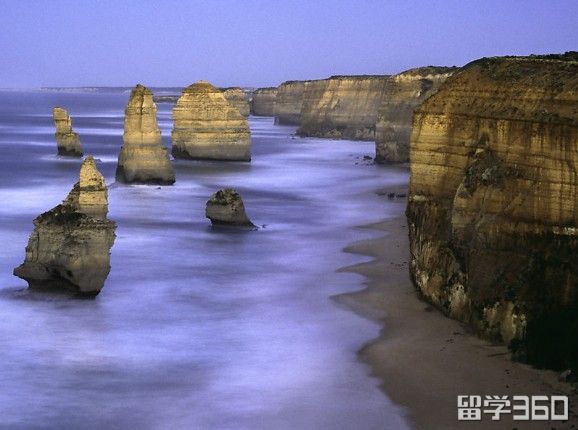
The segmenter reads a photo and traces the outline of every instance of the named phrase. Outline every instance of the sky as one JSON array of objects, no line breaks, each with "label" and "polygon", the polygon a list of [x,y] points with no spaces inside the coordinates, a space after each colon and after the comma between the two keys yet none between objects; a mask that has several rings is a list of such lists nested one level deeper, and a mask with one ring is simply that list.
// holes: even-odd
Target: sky
[{"label": "sky", "polygon": [[138,82],[151,86],[185,86],[203,78],[219,86],[275,86],[286,80],[323,78],[332,75],[355,74],[392,74],[423,65],[463,65],[477,58],[488,56],[562,52],[578,49],[578,0],[315,0],[204,0],[0,0],[0,88],[35,88],[43,86],[132,86]]}]

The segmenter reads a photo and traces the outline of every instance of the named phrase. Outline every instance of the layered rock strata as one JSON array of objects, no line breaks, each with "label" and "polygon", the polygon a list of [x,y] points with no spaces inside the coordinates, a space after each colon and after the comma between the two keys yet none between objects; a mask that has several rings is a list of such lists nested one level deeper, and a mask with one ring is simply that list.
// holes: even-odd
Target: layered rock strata
[{"label": "layered rock strata", "polygon": [[225,97],[230,104],[237,108],[242,116],[247,117],[250,115],[250,108],[246,93],[242,88],[238,87],[232,87],[230,88],[223,88],[222,90]]},{"label": "layered rock strata", "polygon": [[51,210],[40,215],[34,221],[34,229],[26,248],[25,261],[13,271],[15,275],[27,281],[30,288],[45,289],[61,289],[73,291],[81,295],[96,296],[102,288],[110,270],[110,251],[115,239],[115,223],[106,218],[108,210],[107,191],[104,179],[98,170],[92,156],[87,156],[80,169],[80,178],[64,201]]},{"label": "layered rock strata", "polygon": [[278,86],[275,102],[275,123],[281,125],[300,125],[301,121],[301,114],[305,89],[309,81],[287,81]]},{"label": "layered rock strata", "polygon": [[246,118],[242,116],[238,109],[231,105],[226,99],[222,92],[207,82],[200,81],[184,89],[182,95],[173,109],[174,127],[172,133],[172,152],[175,158],[224,160],[233,161],[251,161],[251,142],[249,125]]},{"label": "layered rock strata", "polygon": [[296,134],[302,136],[326,137],[338,139],[375,140],[375,125],[379,106],[383,97],[387,76],[335,76],[327,79],[312,81],[308,83],[304,94],[301,115],[301,124]]},{"label": "layered rock strata", "polygon": [[55,135],[57,145],[58,155],[67,156],[82,157],[83,151],[80,141],[79,135],[73,131],[71,118],[66,110],[58,106],[53,108],[53,118],[56,130]]},{"label": "layered rock strata", "polygon": [[160,130],[158,126],[156,117],[157,107],[153,100],[153,93],[139,83],[132,91],[125,112],[123,143],[119,156],[116,173],[116,181],[128,183],[169,185],[175,183],[175,174],[170,161],[167,149],[163,144]]},{"label": "layered rock strata", "polygon": [[228,188],[217,191],[207,202],[206,207],[206,217],[209,218],[213,225],[222,225],[239,226],[254,227],[254,225],[250,220],[246,214],[244,204],[240,195],[236,190]]},{"label": "layered rock strata", "polygon": [[578,179],[578,52],[561,55],[521,57],[487,58],[470,63],[451,77],[415,111],[410,149],[411,169],[410,195],[407,211],[410,235],[411,273],[417,287],[424,297],[452,317],[470,323],[482,336],[509,343],[517,357],[541,366],[578,369]]},{"label": "layered rock strata", "polygon": [[458,69],[454,67],[430,67],[411,69],[390,77],[386,82],[381,105],[378,111],[375,134],[376,148],[376,162],[382,163],[395,162],[409,162],[409,147],[413,114],[415,108],[436,91],[443,82]]},{"label": "layered rock strata", "polygon": [[252,95],[250,106],[251,106],[251,114],[257,116],[275,116],[275,109],[277,89],[276,87],[270,87],[266,88],[259,88],[254,91]]}]

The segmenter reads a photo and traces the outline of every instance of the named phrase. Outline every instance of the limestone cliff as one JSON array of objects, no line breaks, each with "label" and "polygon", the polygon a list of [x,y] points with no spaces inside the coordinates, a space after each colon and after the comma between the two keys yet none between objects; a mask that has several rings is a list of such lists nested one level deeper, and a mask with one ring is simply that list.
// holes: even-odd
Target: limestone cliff
[{"label": "limestone cliff", "polygon": [[250,109],[248,100],[245,92],[242,88],[236,87],[232,87],[228,88],[223,88],[222,90],[225,97],[230,104],[237,108],[243,117],[248,117],[250,113]]},{"label": "limestone cliff", "polygon": [[410,149],[411,169],[410,193],[407,211],[410,232],[411,272],[417,287],[427,299],[453,317],[471,324],[484,336],[509,343],[518,357],[543,366],[578,369],[578,183],[578,52],[563,55],[520,57],[486,58],[470,63],[451,77],[415,111]]},{"label": "limestone cliff", "polygon": [[251,142],[249,126],[246,118],[241,115],[238,109],[233,106],[227,101],[222,92],[207,82],[200,81],[184,89],[182,95],[173,109],[174,128],[172,132],[173,152],[174,158],[223,160],[238,161],[251,161]]},{"label": "limestone cliff", "polygon": [[275,87],[270,87],[266,88],[259,88],[254,91],[252,95],[251,102],[251,114],[258,116],[271,116],[271,117],[275,115],[275,104],[276,100],[277,88]]},{"label": "limestone cliff", "polygon": [[301,113],[303,102],[303,97],[308,81],[287,81],[278,86],[275,101],[275,123],[281,125],[300,125],[301,121]]},{"label": "limestone cliff", "polygon": [[378,111],[375,140],[376,144],[376,155],[375,160],[380,163],[393,162],[409,162],[409,146],[413,114],[415,108],[438,89],[439,85],[458,69],[454,67],[434,67],[430,66],[408,70],[390,77],[386,82],[381,105]]},{"label": "limestone cliff", "polygon": [[71,118],[66,110],[58,106],[53,108],[53,118],[56,130],[55,135],[57,145],[58,155],[69,156],[82,157],[83,152],[78,134],[73,131]]},{"label": "limestone cliff", "polygon": [[161,133],[157,123],[157,107],[153,100],[153,93],[139,83],[132,91],[125,112],[123,143],[119,156],[116,174],[116,181],[127,183],[160,184],[168,185],[175,183],[175,175],[169,157],[167,149],[162,143]]},{"label": "limestone cliff", "polygon": [[335,76],[327,79],[312,81],[306,86],[301,114],[301,125],[296,133],[301,136],[308,136],[362,140],[374,140],[377,112],[384,92],[387,76]]},{"label": "limestone cliff", "polygon": [[82,295],[91,296],[97,295],[102,288],[110,270],[110,251],[115,239],[115,223],[106,218],[108,208],[106,184],[103,177],[97,169],[93,158],[89,155],[80,168],[80,178],[64,201],[53,209],[38,216],[34,221],[35,228],[26,247],[25,261],[13,271],[15,275],[27,281],[31,288],[46,289],[62,289],[74,291]]}]

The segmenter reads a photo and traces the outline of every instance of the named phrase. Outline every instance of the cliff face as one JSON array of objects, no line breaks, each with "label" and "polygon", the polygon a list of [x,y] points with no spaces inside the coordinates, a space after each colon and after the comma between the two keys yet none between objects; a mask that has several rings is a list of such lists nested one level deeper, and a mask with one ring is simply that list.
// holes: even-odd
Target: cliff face
[{"label": "cliff face", "polygon": [[278,86],[275,102],[275,123],[282,125],[300,125],[301,121],[301,113],[303,102],[303,96],[305,92],[305,89],[309,81],[287,81]]},{"label": "cliff face", "polygon": [[30,237],[26,250],[25,261],[13,271],[15,275],[27,281],[31,288],[48,289],[62,289],[74,291],[82,295],[93,296],[98,294],[102,288],[110,270],[110,251],[115,239],[115,223],[106,218],[108,207],[106,185],[91,156],[88,156],[82,165],[80,172],[80,181],[76,183],[66,199],[62,203],[51,210],[40,215],[34,221],[35,228]]},{"label": "cliff face", "polygon": [[226,88],[222,89],[224,95],[228,102],[239,110],[240,114],[245,117],[248,117],[250,113],[249,103],[246,96],[245,92],[242,88],[236,87]]},{"label": "cliff face", "polygon": [[561,56],[489,58],[470,63],[447,80],[436,93],[417,108],[414,116],[410,150],[411,168],[410,196],[407,212],[410,234],[411,272],[417,287],[427,299],[453,317],[472,324],[482,335],[509,343],[519,358],[549,367],[578,369],[578,217],[578,52]]},{"label": "cliff face", "polygon": [[53,107],[53,118],[56,130],[55,135],[57,145],[58,155],[67,156],[82,157],[83,152],[78,134],[73,131],[71,118],[66,110],[60,107]]},{"label": "cliff face", "polygon": [[275,116],[275,104],[276,100],[277,88],[257,88],[253,93],[251,101],[251,114],[258,116]]},{"label": "cliff face", "polygon": [[442,67],[423,67],[406,71],[390,77],[386,82],[381,105],[378,111],[375,136],[376,146],[376,162],[382,163],[393,162],[409,162],[409,147],[412,121],[414,109],[428,97],[437,91],[438,87],[458,68]]},{"label": "cliff face", "polygon": [[381,101],[388,76],[336,76],[325,80],[310,81],[303,97],[303,104],[301,114],[301,125],[296,134],[302,136],[308,136],[364,140],[374,140],[377,111]]},{"label": "cliff face", "polygon": [[161,135],[156,116],[157,108],[153,100],[153,93],[139,83],[132,91],[125,112],[123,143],[119,156],[115,179],[120,182],[129,183],[162,184],[173,184],[175,180],[175,175],[169,158],[167,149],[162,143]]}]

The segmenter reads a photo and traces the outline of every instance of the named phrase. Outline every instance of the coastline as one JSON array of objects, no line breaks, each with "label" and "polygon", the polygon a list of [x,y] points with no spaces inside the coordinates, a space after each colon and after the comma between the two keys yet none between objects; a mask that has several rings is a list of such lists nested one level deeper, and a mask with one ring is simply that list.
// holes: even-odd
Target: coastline
[{"label": "coastline", "polygon": [[[556,372],[536,369],[524,364],[511,361],[507,347],[493,344],[477,337],[466,325],[445,316],[420,298],[410,279],[408,267],[409,259],[409,246],[406,217],[403,213],[397,217],[358,228],[378,230],[382,233],[379,237],[354,243],[344,248],[344,252],[372,257],[372,260],[339,269],[340,272],[352,272],[364,276],[365,289],[333,297],[336,301],[363,317],[378,321],[382,324],[380,336],[366,344],[359,352],[359,359],[370,366],[371,375],[381,380],[380,386],[390,399],[407,410],[407,419],[412,427],[426,430],[483,428],[498,429],[573,429],[578,427],[576,408],[578,397],[575,387],[559,380]],[[565,422],[512,421],[512,414],[503,415],[500,421],[492,421],[489,415],[483,415],[481,422],[457,421],[457,395],[509,395],[555,395],[569,395],[569,420]]]}]

